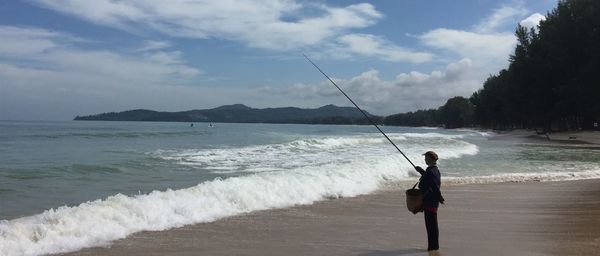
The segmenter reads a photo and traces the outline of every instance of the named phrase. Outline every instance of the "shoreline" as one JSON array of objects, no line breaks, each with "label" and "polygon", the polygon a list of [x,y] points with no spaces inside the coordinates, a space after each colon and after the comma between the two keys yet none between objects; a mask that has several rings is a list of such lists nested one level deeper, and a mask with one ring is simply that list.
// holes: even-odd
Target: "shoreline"
[{"label": "shoreline", "polygon": [[[406,210],[403,191],[387,190],[361,196],[322,201],[313,204],[282,209],[260,211],[226,218],[214,222],[191,225],[169,230],[136,233],[124,239],[113,241],[110,246],[84,249],[80,251],[60,255],[361,255],[365,256],[410,255],[429,255],[426,251],[426,237],[422,214],[414,215]],[[454,185],[442,188],[448,204],[441,206],[439,215],[441,255],[562,255],[584,254],[591,255],[600,253],[600,179],[567,181]]]},{"label": "shoreline", "polygon": [[537,134],[532,130],[517,129],[517,130],[506,131],[488,130],[496,134],[491,138],[494,139],[521,140],[527,142],[532,142],[544,144],[581,145],[596,146],[600,146],[600,131],[574,131],[556,132],[547,134]]}]

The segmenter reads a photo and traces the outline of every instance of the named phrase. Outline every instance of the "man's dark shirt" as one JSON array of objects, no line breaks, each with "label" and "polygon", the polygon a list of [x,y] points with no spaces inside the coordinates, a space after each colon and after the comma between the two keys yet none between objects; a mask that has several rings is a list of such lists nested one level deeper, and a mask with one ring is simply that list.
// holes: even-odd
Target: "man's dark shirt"
[{"label": "man's dark shirt", "polygon": [[439,208],[439,202],[443,199],[440,191],[441,177],[440,173],[437,166],[430,166],[423,172],[419,171],[421,175],[420,181],[418,186],[420,191],[424,195],[423,204],[423,208]]}]

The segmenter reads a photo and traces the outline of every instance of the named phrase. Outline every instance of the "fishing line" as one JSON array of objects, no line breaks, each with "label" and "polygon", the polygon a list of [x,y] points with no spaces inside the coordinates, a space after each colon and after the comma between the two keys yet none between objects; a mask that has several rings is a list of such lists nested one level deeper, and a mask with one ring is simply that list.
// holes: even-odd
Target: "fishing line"
[{"label": "fishing line", "polygon": [[302,54],[312,65],[330,81],[348,100],[357,108],[372,125],[376,127],[379,132],[400,152],[409,163],[414,167],[416,166],[412,163],[412,162],[396,145],[379,127],[375,122],[373,122],[371,118],[345,93],[331,78],[325,73],[310,59],[304,54]]}]

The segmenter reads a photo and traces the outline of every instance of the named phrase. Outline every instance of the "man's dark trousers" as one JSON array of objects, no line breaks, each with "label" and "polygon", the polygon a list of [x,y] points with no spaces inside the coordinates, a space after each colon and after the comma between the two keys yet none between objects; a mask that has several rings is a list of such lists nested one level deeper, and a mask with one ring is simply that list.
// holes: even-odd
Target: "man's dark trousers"
[{"label": "man's dark trousers", "polygon": [[428,250],[438,250],[439,248],[439,232],[437,218],[437,213],[431,212],[425,209],[424,213],[428,239]]}]

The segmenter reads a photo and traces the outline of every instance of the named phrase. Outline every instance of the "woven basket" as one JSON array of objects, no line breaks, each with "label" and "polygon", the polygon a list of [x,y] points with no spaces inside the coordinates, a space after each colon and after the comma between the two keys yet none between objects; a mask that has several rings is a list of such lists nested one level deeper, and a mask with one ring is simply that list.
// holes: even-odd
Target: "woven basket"
[{"label": "woven basket", "polygon": [[414,214],[418,214],[417,213],[422,211],[423,199],[423,197],[419,190],[413,187],[412,189],[406,190],[406,202],[408,210]]}]

